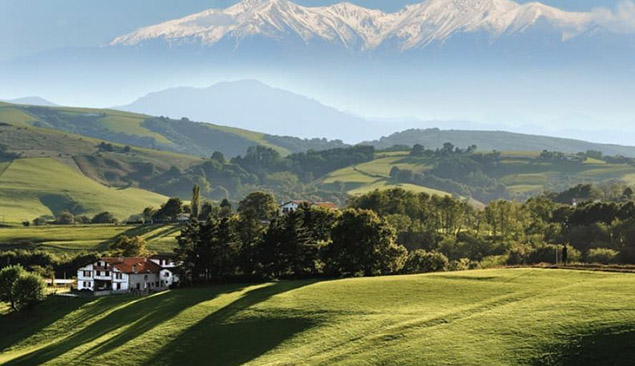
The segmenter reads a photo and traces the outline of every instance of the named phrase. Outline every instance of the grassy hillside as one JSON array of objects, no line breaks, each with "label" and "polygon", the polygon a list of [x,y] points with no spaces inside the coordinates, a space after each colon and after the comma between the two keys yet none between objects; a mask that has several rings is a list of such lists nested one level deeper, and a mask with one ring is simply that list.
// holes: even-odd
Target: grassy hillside
[{"label": "grassy hillside", "polygon": [[25,220],[30,220],[41,215],[52,215],[63,210],[68,210],[76,214],[82,214],[90,216],[105,211],[109,211],[119,218],[124,219],[132,214],[140,212],[149,205],[157,206],[166,201],[167,197],[147,191],[135,188],[118,189],[105,186],[83,175],[80,171],[51,158],[20,158],[4,164],[0,178],[0,213],[5,221],[14,222]]},{"label": "grassy hillside", "polygon": [[607,155],[621,155],[629,157],[635,157],[635,147],[607,144],[594,143],[578,140],[535,135],[531,135],[500,131],[439,130],[441,129],[413,129],[402,131],[380,139],[366,143],[374,146],[380,150],[395,145],[408,145],[421,144],[427,148],[432,149],[440,148],[444,143],[449,142],[456,146],[465,147],[473,145],[477,145],[479,149],[504,151],[511,150],[538,151],[546,150],[573,153],[584,152],[588,150],[598,150]]},{"label": "grassy hillside", "polygon": [[244,154],[248,147],[258,145],[270,147],[284,155],[293,152],[304,151],[310,148],[316,149],[334,147],[342,144],[317,139],[313,140],[306,140],[290,137],[272,136],[257,132],[205,123],[196,123],[187,119],[177,120],[106,109],[31,106],[2,103],[0,107],[0,123],[24,127],[39,127],[67,132],[129,145],[166,150],[198,156],[209,156],[215,151],[220,151],[229,157]]},{"label": "grassy hillside", "polygon": [[391,153],[384,153],[378,154],[374,160],[369,162],[348,167],[332,172],[322,179],[320,184],[326,188],[336,189],[341,188],[349,194],[353,195],[366,193],[375,189],[386,189],[394,187],[399,187],[417,192],[425,192],[431,194],[444,195],[448,195],[449,193],[434,189],[410,184],[397,184],[391,181],[390,176],[390,170],[395,166],[405,169],[411,169],[419,171],[423,171],[429,167],[432,162],[425,159],[415,159],[409,158],[407,152],[395,152]]},{"label": "grassy hillside", "polygon": [[53,297],[29,312],[0,315],[0,363],[8,365],[66,365],[70,364],[131,365],[447,365],[630,365],[635,354],[632,344],[635,339],[635,279],[634,275],[557,270],[517,269],[513,270],[487,270],[423,275],[349,279],[332,281],[287,281],[256,285],[237,284],[166,292],[146,297],[115,296],[95,299]]},{"label": "grassy hillside", "polygon": [[[602,160],[594,159],[587,159],[583,162],[557,161],[539,161],[537,158],[540,153],[528,151],[506,151],[501,154],[501,163],[494,169],[488,171],[488,175],[504,185],[510,193],[522,197],[540,193],[545,190],[561,191],[580,183],[596,183],[614,180],[622,181],[627,184],[635,184],[635,166],[627,164],[608,163]],[[425,172],[431,170],[437,162],[436,158],[426,157],[411,157],[407,151],[401,152],[378,153],[373,161],[341,169],[330,173],[319,181],[322,186],[331,189],[342,189],[350,194],[358,194],[367,192],[377,188],[400,187],[414,191],[442,195],[450,193],[427,187],[410,184],[396,183],[390,176],[390,172],[393,167],[411,170],[415,172]]]},{"label": "grassy hillside", "polygon": [[19,227],[21,226],[0,228],[0,250],[11,249],[44,249],[48,251],[59,253],[71,253],[81,251],[102,251],[107,250],[109,244],[120,236],[140,236],[145,239],[149,250],[159,252],[171,252],[176,244],[176,237],[181,232],[177,225],[143,225],[139,226],[125,225],[114,225],[56,226],[48,225],[44,226]]}]

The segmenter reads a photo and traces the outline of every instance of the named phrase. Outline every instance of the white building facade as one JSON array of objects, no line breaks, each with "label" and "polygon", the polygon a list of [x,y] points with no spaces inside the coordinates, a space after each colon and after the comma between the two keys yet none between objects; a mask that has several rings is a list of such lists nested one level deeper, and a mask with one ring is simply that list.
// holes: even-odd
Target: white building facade
[{"label": "white building facade", "polygon": [[135,291],[144,292],[165,290],[179,281],[174,272],[176,266],[170,255],[147,257],[105,257],[79,268],[77,272],[77,290],[121,292]]}]

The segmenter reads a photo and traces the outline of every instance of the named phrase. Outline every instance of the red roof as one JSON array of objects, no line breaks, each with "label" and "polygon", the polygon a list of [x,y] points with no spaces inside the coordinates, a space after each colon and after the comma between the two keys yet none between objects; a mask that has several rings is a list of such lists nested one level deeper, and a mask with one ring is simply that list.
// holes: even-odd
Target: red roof
[{"label": "red roof", "polygon": [[331,202],[315,202],[314,205],[317,206],[329,209],[338,209],[338,206],[335,204]]},{"label": "red roof", "polygon": [[139,273],[159,273],[161,269],[159,265],[143,257],[105,257],[100,260],[107,262],[113,267],[124,273],[130,274]]}]

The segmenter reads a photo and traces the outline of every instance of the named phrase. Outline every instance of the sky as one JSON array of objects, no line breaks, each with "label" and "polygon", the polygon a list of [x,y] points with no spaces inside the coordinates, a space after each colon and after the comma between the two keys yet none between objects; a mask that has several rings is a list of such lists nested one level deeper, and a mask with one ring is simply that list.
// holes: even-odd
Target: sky
[{"label": "sky", "polygon": [[[621,80],[609,80],[598,71],[598,80],[589,83],[581,81],[575,70],[569,70],[563,75],[553,75],[558,84],[546,88],[541,82],[521,75],[517,81],[518,88],[505,92],[506,84],[491,83],[497,76],[483,74],[480,80],[471,76],[476,84],[481,81],[483,85],[469,85],[473,90],[480,90],[478,98],[462,91],[462,84],[454,88],[444,80],[437,80],[436,85],[445,85],[443,91],[426,88],[403,89],[401,93],[378,93],[371,85],[363,91],[334,87],[319,80],[309,81],[289,73],[283,78],[260,79],[265,83],[315,98],[323,103],[354,114],[369,118],[416,118],[420,120],[456,120],[450,126],[455,128],[472,127],[476,129],[503,129],[572,137],[601,142],[612,142],[635,145],[635,113],[631,113],[632,97],[635,93],[635,85],[628,77]],[[210,8],[226,8],[238,0],[0,0],[0,62],[14,60],[47,50],[71,47],[92,47],[106,44],[114,38],[144,26],[178,18]],[[30,95],[40,95],[54,102],[68,105],[104,107],[127,104],[149,92],[175,86],[206,86],[219,81],[252,77],[247,75],[206,78],[196,75],[196,79],[182,79],[171,82],[165,77],[154,84],[129,85],[118,94],[104,88],[94,88],[91,95],[78,93],[70,85],[54,86],[55,94],[0,86],[0,98],[10,99]],[[594,11],[616,19],[608,9],[617,9],[624,0],[543,0],[545,4],[569,11]],[[362,6],[391,12],[422,0],[347,0]],[[635,5],[614,23],[633,28]],[[293,0],[301,5],[310,6],[331,5],[338,0]],[[495,108],[483,108],[494,99]],[[630,125],[629,133],[621,133]],[[522,4],[532,0],[519,0]],[[553,96],[566,96],[561,100]]]},{"label": "sky", "polygon": [[[130,32],[137,28],[184,16],[210,8],[223,8],[238,2],[234,0],[56,0],[0,0],[0,62],[55,48],[95,46],[105,44],[116,36]],[[621,0],[544,0],[543,3],[569,11],[588,11],[598,7],[614,8]],[[420,0],[348,0],[364,7],[381,9],[385,11],[395,11],[410,3],[420,2]],[[307,6],[327,5],[339,2],[335,0],[296,0],[297,3]],[[520,0],[521,4],[531,0]]]}]

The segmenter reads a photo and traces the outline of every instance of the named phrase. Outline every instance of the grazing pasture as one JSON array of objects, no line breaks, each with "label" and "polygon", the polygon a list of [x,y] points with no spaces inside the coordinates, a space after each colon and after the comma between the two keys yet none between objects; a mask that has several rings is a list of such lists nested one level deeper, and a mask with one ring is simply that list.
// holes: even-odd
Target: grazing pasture
[{"label": "grazing pasture", "polygon": [[635,274],[535,269],[495,269],[433,274],[316,281],[286,281],[258,284],[232,284],[169,291],[145,297],[115,296],[94,299],[51,297],[30,312],[0,314],[0,363],[8,365],[67,365],[71,364],[128,365],[524,365],[631,365],[635,355]]},{"label": "grazing pasture", "polygon": [[176,244],[176,237],[180,232],[180,226],[172,225],[155,224],[157,225],[143,225],[139,226],[131,225],[53,225],[22,227],[12,227],[0,228],[0,250],[15,249],[42,249],[56,253],[72,253],[82,251],[104,251],[108,249],[108,245],[120,236],[140,236],[146,240],[148,250],[159,252],[171,252]]}]

